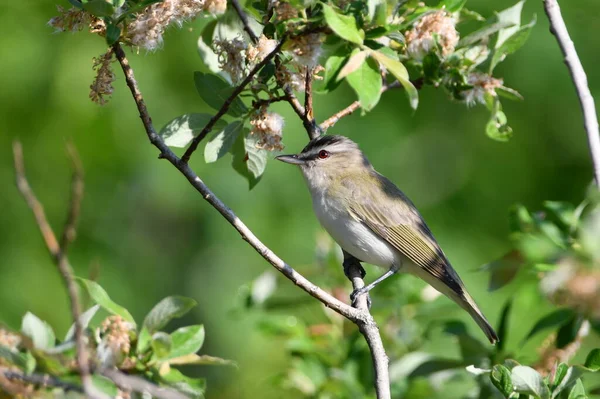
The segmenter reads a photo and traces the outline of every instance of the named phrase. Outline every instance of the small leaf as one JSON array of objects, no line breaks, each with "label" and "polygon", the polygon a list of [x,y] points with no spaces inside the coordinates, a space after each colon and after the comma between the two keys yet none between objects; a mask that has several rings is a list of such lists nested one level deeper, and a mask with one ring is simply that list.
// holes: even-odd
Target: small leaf
[{"label": "small leaf", "polygon": [[83,284],[91,298],[94,302],[107,311],[112,314],[121,316],[126,321],[132,323],[135,327],[135,322],[128,310],[112,301],[104,289],[97,283],[93,281],[81,278],[76,279]]},{"label": "small leaf", "polygon": [[503,394],[505,398],[509,398],[513,391],[514,390],[511,378],[511,372],[508,368],[503,365],[495,365],[491,371],[490,378],[494,386]]},{"label": "small leaf", "polygon": [[216,133],[205,146],[204,154],[205,162],[209,163],[214,162],[229,152],[243,127],[243,123],[239,121],[236,121],[226,126],[223,130]]},{"label": "small leaf", "polygon": [[552,398],[558,397],[561,392],[571,386],[576,381],[584,374],[589,371],[588,369],[580,366],[573,366],[568,368],[567,372],[558,385],[552,392]]},{"label": "small leaf", "polygon": [[213,20],[206,25],[197,41],[198,51],[204,64],[212,73],[216,74],[222,72],[219,66],[218,55],[214,51],[211,46],[213,42],[213,35],[218,22],[218,20]]},{"label": "small leaf", "polygon": [[584,364],[586,368],[587,368],[593,371],[597,371],[600,370],[600,349],[596,348],[598,349],[593,349],[587,356]]},{"label": "small leaf", "polygon": [[246,128],[244,128],[243,133],[239,135],[231,150],[233,157],[232,162],[232,166],[234,170],[248,180],[250,190],[256,185],[262,176],[256,177],[249,171],[248,166],[248,160],[249,158],[245,146],[245,137],[248,133]]},{"label": "small leaf", "polygon": [[487,25],[480,29],[462,38],[458,43],[457,48],[461,48],[469,46],[487,38],[500,30],[515,26],[515,24],[511,22],[505,21],[501,21]]},{"label": "small leaf", "polygon": [[488,287],[488,291],[494,291],[503,287],[512,282],[524,264],[524,260],[521,254],[518,251],[514,250],[505,255],[501,258],[483,266],[482,266],[481,270],[489,272],[490,276]]},{"label": "small leaf", "polygon": [[523,340],[522,344],[538,333],[542,331],[564,325],[570,321],[576,315],[572,309],[558,309],[548,314],[539,320],[534,326],[527,336]]},{"label": "small leaf", "polygon": [[216,357],[205,355],[190,354],[169,360],[169,365],[211,365],[228,366],[232,366],[237,367],[236,363],[233,361]]},{"label": "small leaf", "polygon": [[342,15],[337,13],[332,7],[326,4],[322,4],[325,20],[327,24],[333,31],[337,35],[343,39],[353,43],[359,44],[363,44],[364,35],[359,30],[356,24],[356,19],[352,16]]},{"label": "small leaf", "polygon": [[536,18],[535,14],[532,20],[529,24],[523,26],[519,29],[511,36],[507,39],[503,43],[500,47],[497,47],[492,58],[490,69],[490,73],[495,68],[497,64],[501,62],[506,56],[511,54],[515,52],[523,46],[527,40],[533,27],[536,23]]},{"label": "small leaf", "polygon": [[160,331],[152,334],[151,346],[155,355],[159,359],[163,359],[168,357],[171,351],[173,345],[171,337],[169,334]]},{"label": "small leaf", "polygon": [[349,84],[357,95],[361,106],[364,110],[369,111],[378,103],[381,96],[382,82],[378,67],[373,61],[369,59],[365,62],[356,70],[348,75],[346,79]]},{"label": "small leaf", "polygon": [[[0,344],[0,359],[3,359],[7,361],[11,364],[16,366],[29,372],[35,368],[35,358],[28,352],[25,354],[18,352]],[[28,367],[28,363],[30,362],[30,359],[33,359],[33,367]]]},{"label": "small leaf", "polygon": [[[166,124],[161,130],[159,134],[164,140],[166,145],[173,147],[185,147],[192,141],[195,136],[201,132],[212,117],[213,115],[196,113],[190,113],[175,118]],[[223,120],[219,120],[213,127],[214,130],[221,130],[225,128],[226,124]]]},{"label": "small leaf", "polygon": [[346,63],[337,75],[337,80],[341,80],[353,72],[360,68],[365,61],[368,54],[368,51],[358,51],[352,54]]},{"label": "small leaf", "polygon": [[584,387],[582,382],[581,379],[578,379],[575,384],[571,390],[569,394],[568,399],[588,399],[588,396],[586,395]]},{"label": "small leaf", "polygon": [[567,374],[568,370],[569,370],[569,366],[564,363],[559,363],[556,368],[556,369],[552,383],[550,386],[553,391],[562,381]]},{"label": "small leaf", "polygon": [[451,13],[453,13],[459,11],[463,8],[466,3],[467,0],[442,0],[438,5],[439,8],[443,8],[447,11]]},{"label": "small leaf", "polygon": [[492,100],[493,105],[492,106],[490,119],[486,125],[486,132],[487,136],[495,140],[502,142],[507,142],[512,136],[512,130],[507,123],[507,118],[505,114],[502,109],[499,99],[495,96]]},{"label": "small leaf", "polygon": [[521,16],[522,10],[525,0],[521,0],[513,6],[499,12],[497,14],[498,23],[505,23],[511,26],[504,28],[499,31],[498,38],[496,43],[495,48],[499,48],[507,39],[519,30],[520,26]]},{"label": "small leaf", "polygon": [[556,348],[561,349],[565,347],[576,340],[582,324],[584,321],[584,317],[581,315],[574,315],[571,319],[558,330],[556,340]]},{"label": "small leaf", "polygon": [[172,359],[196,353],[202,346],[204,342],[205,334],[203,325],[194,325],[180,328],[171,334],[172,349],[167,359]]},{"label": "small leaf", "polygon": [[108,23],[106,27],[106,41],[108,46],[111,46],[119,40],[121,34],[121,30],[120,27],[112,23]]},{"label": "small leaf", "polygon": [[55,345],[56,338],[53,329],[44,321],[43,321],[33,314],[27,311],[22,321],[21,332],[26,336],[32,339],[35,348],[45,350],[53,348]]},{"label": "small leaf", "polygon": [[332,55],[326,60],[325,65],[325,71],[320,92],[325,93],[329,92],[335,89],[340,83],[337,77],[347,58],[346,52],[345,48],[341,48]]},{"label": "small leaf", "polygon": [[198,303],[193,299],[181,296],[169,296],[160,301],[149,313],[144,320],[143,326],[151,333],[158,331],[173,319],[181,317],[190,311]]},{"label": "small leaf", "polygon": [[523,101],[524,99],[522,95],[517,91],[511,88],[506,87],[504,86],[500,86],[495,89],[496,93],[501,96],[510,100],[515,101]]},{"label": "small leaf", "polygon": [[206,383],[204,379],[191,378],[184,375],[177,369],[170,369],[169,372],[161,376],[163,382],[172,387],[189,396],[194,399],[198,399],[202,398],[206,387]]},{"label": "small leaf", "polygon": [[502,310],[500,321],[498,329],[498,337],[497,352],[501,352],[504,348],[506,342],[508,338],[507,335],[509,330],[508,327],[508,320],[512,307],[513,302],[511,297],[506,303]]},{"label": "small leaf", "polygon": [[260,178],[264,172],[266,168],[267,158],[268,152],[264,149],[259,148],[257,144],[259,140],[257,135],[248,134],[244,139],[245,148],[247,156],[247,162],[246,160],[247,167],[250,172],[256,179]]},{"label": "small leaf", "polygon": [[[195,85],[198,92],[205,103],[216,110],[219,110],[232,93],[233,89],[227,82],[220,77],[214,74],[209,74],[195,71],[194,76]],[[247,113],[248,109],[239,97],[236,97],[231,103],[228,109],[227,113],[235,117],[241,116]]]},{"label": "small leaf", "polygon": [[541,399],[550,399],[550,392],[548,387],[539,373],[531,367],[525,366],[515,366],[511,372],[511,377],[512,383],[516,392],[535,396]]},{"label": "small leaf", "polygon": [[[83,329],[87,328],[90,322],[100,307],[99,305],[95,305],[89,309],[81,314],[79,318],[81,324]],[[63,341],[69,341],[73,339],[75,332],[75,323],[69,329]]]},{"label": "small leaf", "polygon": [[419,99],[417,90],[411,82],[410,83],[408,72],[403,64],[399,61],[393,59],[378,51],[372,51],[371,56],[384,66],[402,85],[406,91],[409,98],[410,105],[412,109],[417,109]]},{"label": "small leaf", "polygon": [[[111,380],[105,377],[95,374],[91,375],[92,381],[95,388],[99,391],[111,398],[117,397],[119,390]],[[60,397],[71,397],[66,395]]]},{"label": "small leaf", "polygon": [[115,7],[109,2],[105,0],[89,0],[83,4],[83,9],[96,16],[101,17],[109,17],[113,15],[115,11]]}]

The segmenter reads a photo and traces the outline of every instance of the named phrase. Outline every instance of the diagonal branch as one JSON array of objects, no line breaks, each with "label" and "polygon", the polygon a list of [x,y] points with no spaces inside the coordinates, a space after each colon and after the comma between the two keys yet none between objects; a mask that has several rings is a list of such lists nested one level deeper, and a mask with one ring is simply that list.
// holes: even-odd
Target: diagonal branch
[{"label": "diagonal branch", "polygon": [[[14,163],[17,187],[32,211],[44,240],[52,258],[59,270],[67,289],[70,301],[71,311],[75,326],[76,354],[76,359],[85,392],[88,397],[97,398],[105,397],[94,388],[90,375],[88,351],[80,318],[81,310],[77,288],[73,275],[73,271],[66,255],[66,251],[62,250],[51,227],[48,222],[42,205],[35,195],[26,178],[21,142],[15,141],[13,145]],[[75,216],[72,220],[70,216],[65,231],[72,229],[74,238],[75,224],[81,198],[78,188],[73,187],[72,192],[77,193],[72,198],[71,209]],[[79,176],[80,172],[74,162],[74,174]],[[73,159],[78,159],[75,154],[74,146],[71,148]],[[79,178],[74,178],[74,184],[80,185]]]},{"label": "diagonal branch", "polygon": [[161,399],[189,399],[189,397],[173,389],[158,386],[145,380],[140,377],[125,374],[115,369],[106,369],[101,370],[101,374],[105,377],[111,380],[121,389],[127,391],[132,391],[144,394],[149,394],[151,397]]},{"label": "diagonal branch", "polygon": [[66,254],[68,251],[68,246],[76,239],[76,228],[80,213],[84,192],[83,168],[76,149],[72,143],[68,141],[67,146],[67,151],[71,160],[73,172],[72,171],[71,190],[71,196],[68,214],[60,244],[61,254]]},{"label": "diagonal branch", "polygon": [[274,50],[270,53],[251,70],[246,77],[232,92],[230,96],[226,99],[224,103],[214,116],[209,121],[202,130],[192,141],[189,147],[181,158],[181,162],[187,164],[191,156],[197,148],[202,139],[209,133],[217,121],[218,122],[225,114],[232,103],[252,80],[257,73],[280,51],[285,41],[285,37],[280,40],[280,41]]},{"label": "diagonal branch", "polygon": [[550,22],[551,31],[557,39],[576,89],[584,119],[584,125],[587,135],[589,148],[593,164],[594,174],[596,185],[600,188],[600,135],[595,105],[592,95],[588,86],[587,77],[577,53],[573,42],[570,37],[566,26],[561,14],[560,8],[557,0],[544,0],[544,8]]},{"label": "diagonal branch", "polygon": [[297,272],[280,258],[254,235],[252,231],[238,218],[236,214],[219,199],[185,162],[179,159],[156,132],[131,67],[125,53],[120,44],[116,43],[113,47],[117,58],[123,70],[127,84],[133,96],[148,138],[153,145],[160,151],[161,158],[166,159],[182,173],[190,183],[203,197],[212,206],[236,229],[243,239],[249,243],[260,255],[295,284],[333,310],[353,321],[367,321],[371,316],[340,301],[311,282]]},{"label": "diagonal branch", "polygon": [[249,24],[247,16],[243,10],[238,0],[230,0],[231,3],[239,17],[243,25],[244,30],[245,30],[251,39],[253,43],[257,43],[259,39],[258,38],[251,28]]}]

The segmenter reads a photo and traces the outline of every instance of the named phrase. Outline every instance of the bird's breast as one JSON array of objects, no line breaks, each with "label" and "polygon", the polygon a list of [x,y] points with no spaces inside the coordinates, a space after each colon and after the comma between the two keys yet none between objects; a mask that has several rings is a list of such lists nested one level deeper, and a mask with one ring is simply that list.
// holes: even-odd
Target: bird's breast
[{"label": "bird's breast", "polygon": [[398,253],[383,239],[362,223],[354,218],[348,210],[346,204],[342,201],[333,200],[329,196],[324,193],[313,193],[313,207],[316,215],[321,224],[338,244],[347,252],[362,261],[368,263],[378,266],[388,268],[393,264],[400,265],[399,259],[397,259]]}]

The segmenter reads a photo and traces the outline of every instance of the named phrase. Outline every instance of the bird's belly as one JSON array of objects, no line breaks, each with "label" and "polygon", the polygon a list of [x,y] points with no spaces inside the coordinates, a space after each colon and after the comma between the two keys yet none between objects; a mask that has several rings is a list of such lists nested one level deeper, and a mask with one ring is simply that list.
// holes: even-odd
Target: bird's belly
[{"label": "bird's belly", "polygon": [[352,218],[351,215],[329,208],[326,212],[323,208],[315,207],[315,211],[320,222],[336,242],[347,252],[361,261],[381,267],[388,268],[393,264],[400,266],[400,261],[396,256],[397,252],[391,246],[362,223]]}]

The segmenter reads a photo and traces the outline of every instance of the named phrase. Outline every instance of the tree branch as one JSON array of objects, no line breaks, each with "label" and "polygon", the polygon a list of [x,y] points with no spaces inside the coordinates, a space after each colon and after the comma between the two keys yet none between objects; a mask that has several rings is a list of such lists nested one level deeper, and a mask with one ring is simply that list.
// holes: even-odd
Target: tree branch
[{"label": "tree branch", "polygon": [[66,391],[71,391],[83,393],[83,388],[78,385],[69,382],[63,381],[53,376],[46,374],[25,374],[11,370],[2,370],[0,373],[3,377],[9,380],[16,380],[31,384],[38,386],[60,388]]},{"label": "tree branch", "polygon": [[[75,327],[76,359],[84,390],[88,397],[97,398],[104,398],[94,387],[90,376],[89,359],[86,343],[80,318],[81,310],[78,293],[71,266],[66,255],[66,251],[61,248],[51,227],[48,222],[42,205],[35,195],[26,178],[21,142],[15,141],[13,145],[14,163],[17,187],[32,211],[50,254],[59,271],[66,286],[70,301],[72,315]],[[65,243],[70,242],[75,235],[75,228],[80,206],[82,186],[80,164],[77,163],[78,157],[73,146],[70,150],[73,161],[74,173],[72,189],[71,207],[70,215],[67,220]],[[67,236],[71,230],[72,236]]]},{"label": "tree branch", "polygon": [[182,163],[187,164],[191,156],[198,146],[201,141],[211,130],[215,124],[227,112],[231,104],[251,81],[254,77],[281,49],[285,41],[285,37],[283,37],[274,50],[270,53],[251,70],[246,77],[234,90],[214,116],[209,121],[202,130],[192,141],[190,145],[180,160]]},{"label": "tree branch", "polygon": [[561,14],[560,8],[557,0],[544,0],[544,8],[550,22],[551,31],[557,39],[576,89],[584,119],[584,125],[588,139],[589,148],[593,164],[594,174],[596,184],[600,189],[600,135],[595,105],[594,100],[589,89],[586,75],[580,60],[578,56],[573,42],[570,37],[566,26]]},{"label": "tree branch", "polygon": [[311,140],[312,139],[316,138],[322,134],[320,127],[316,124],[314,116],[313,105],[313,92],[312,88],[314,68],[307,67],[305,77],[305,97],[304,114],[302,120],[307,122],[304,125]]},{"label": "tree branch", "polygon": [[249,25],[247,16],[240,5],[238,0],[230,0],[230,1],[242,23],[244,29],[252,40],[252,42],[256,44],[258,42],[258,38]]},{"label": "tree branch", "polygon": [[68,214],[60,244],[60,248],[61,254],[66,254],[68,251],[68,246],[76,239],[76,228],[78,221],[81,208],[81,203],[83,199],[84,191],[84,177],[82,164],[76,149],[72,143],[68,141],[67,146],[67,151],[71,160],[72,167],[71,196]]}]

